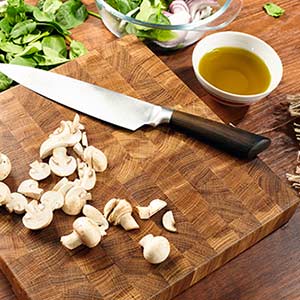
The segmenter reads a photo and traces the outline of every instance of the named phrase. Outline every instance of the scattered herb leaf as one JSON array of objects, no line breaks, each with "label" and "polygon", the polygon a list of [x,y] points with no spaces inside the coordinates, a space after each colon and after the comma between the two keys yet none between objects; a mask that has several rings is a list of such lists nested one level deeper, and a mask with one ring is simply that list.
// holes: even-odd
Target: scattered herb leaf
[{"label": "scattered herb leaf", "polygon": [[269,2],[264,5],[263,8],[269,16],[275,17],[277,18],[284,14],[285,10],[283,9],[279,6],[273,3]]}]

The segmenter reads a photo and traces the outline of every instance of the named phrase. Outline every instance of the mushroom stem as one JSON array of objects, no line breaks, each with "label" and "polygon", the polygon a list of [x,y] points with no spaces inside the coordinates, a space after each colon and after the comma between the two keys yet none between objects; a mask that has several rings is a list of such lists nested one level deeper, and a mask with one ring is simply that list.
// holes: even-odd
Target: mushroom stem
[{"label": "mushroom stem", "polygon": [[135,220],[131,215],[130,213],[123,215],[120,219],[120,224],[125,230],[129,230],[138,229],[139,227],[139,226]]},{"label": "mushroom stem", "polygon": [[72,250],[81,245],[82,243],[81,239],[75,231],[74,230],[71,234],[67,235],[61,237],[61,243],[67,248],[71,250]]}]

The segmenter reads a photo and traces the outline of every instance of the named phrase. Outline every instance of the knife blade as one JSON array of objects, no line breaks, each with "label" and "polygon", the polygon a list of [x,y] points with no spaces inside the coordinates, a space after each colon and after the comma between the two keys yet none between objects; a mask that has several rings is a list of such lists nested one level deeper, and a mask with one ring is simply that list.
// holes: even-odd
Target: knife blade
[{"label": "knife blade", "polygon": [[31,67],[0,63],[0,71],[15,81],[29,89],[52,100],[63,105],[104,121],[133,131],[145,125],[156,126],[160,124],[167,123],[172,127],[193,135],[201,140],[242,158],[252,159],[270,145],[270,139],[232,126],[217,122],[194,115],[156,105],[95,85],[66,76],[48,71],[37,69]]}]

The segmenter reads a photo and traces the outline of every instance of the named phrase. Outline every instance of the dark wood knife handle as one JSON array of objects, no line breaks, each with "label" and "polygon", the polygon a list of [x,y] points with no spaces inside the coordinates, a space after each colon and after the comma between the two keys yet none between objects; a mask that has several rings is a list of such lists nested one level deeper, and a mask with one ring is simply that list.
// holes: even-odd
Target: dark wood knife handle
[{"label": "dark wood knife handle", "polygon": [[257,154],[268,148],[271,142],[269,138],[246,131],[232,126],[217,122],[194,115],[174,110],[170,122],[171,126],[194,136],[201,140],[236,156],[243,158],[251,159],[255,158]]}]

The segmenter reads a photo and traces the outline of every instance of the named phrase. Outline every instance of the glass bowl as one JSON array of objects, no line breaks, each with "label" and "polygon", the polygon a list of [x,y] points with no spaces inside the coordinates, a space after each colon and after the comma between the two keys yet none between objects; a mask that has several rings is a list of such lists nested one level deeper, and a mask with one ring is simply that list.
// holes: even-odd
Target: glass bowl
[{"label": "glass bowl", "polygon": [[[107,29],[119,38],[127,34],[135,34],[134,28],[144,29],[148,32],[148,30],[162,30],[163,36],[173,36],[164,40],[160,40],[154,37],[149,39],[153,42],[163,48],[168,49],[176,49],[183,48],[192,44],[199,40],[208,30],[217,30],[223,28],[232,22],[238,15],[241,9],[243,0],[219,0],[217,1],[219,5],[211,15],[201,20],[195,21],[190,23],[174,25],[167,25],[144,22],[136,19],[130,16],[130,12],[126,15],[118,11],[111,6],[104,0],[95,0],[103,22]],[[139,38],[144,39],[139,30],[139,34],[136,34]],[[195,2],[200,0],[191,0]],[[127,29],[131,27],[131,31]]]}]

